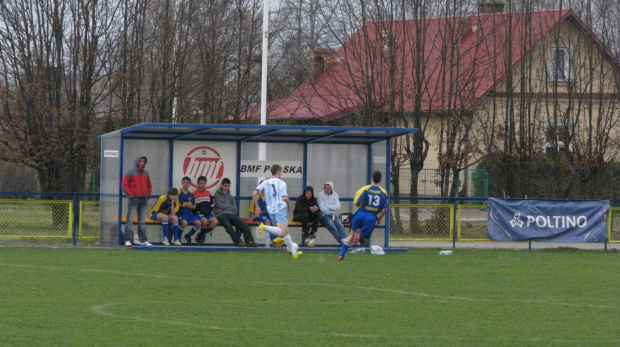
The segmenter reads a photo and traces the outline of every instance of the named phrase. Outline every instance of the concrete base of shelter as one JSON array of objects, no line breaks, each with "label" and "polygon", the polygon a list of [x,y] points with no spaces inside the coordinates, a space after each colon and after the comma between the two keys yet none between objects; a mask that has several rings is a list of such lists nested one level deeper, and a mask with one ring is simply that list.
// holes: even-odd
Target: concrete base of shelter
[{"label": "concrete base of shelter", "polygon": [[[230,245],[204,245],[200,246],[194,245],[172,246],[166,246],[155,244],[152,246],[134,246],[130,249],[141,251],[198,251],[221,252],[258,252],[265,251],[286,252],[285,247],[238,247]],[[300,250],[304,252],[339,252],[341,248],[334,246],[327,246],[325,247],[300,247]],[[385,253],[393,253],[406,252],[408,248],[384,248]],[[349,249],[355,249],[358,247],[353,247]]]}]

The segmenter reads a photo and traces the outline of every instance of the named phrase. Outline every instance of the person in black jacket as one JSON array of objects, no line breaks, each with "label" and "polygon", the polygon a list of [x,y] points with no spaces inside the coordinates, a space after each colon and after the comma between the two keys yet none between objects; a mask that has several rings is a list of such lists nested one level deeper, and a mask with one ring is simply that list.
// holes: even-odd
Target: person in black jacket
[{"label": "person in black jacket", "polygon": [[[293,221],[300,222],[302,223],[302,231],[304,240],[308,240],[308,246],[313,246],[315,241],[317,229],[322,215],[319,208],[317,200],[314,195],[314,190],[312,186],[308,186],[304,191],[304,193],[298,197],[295,204]],[[310,231],[309,222],[312,222],[312,228]]]}]

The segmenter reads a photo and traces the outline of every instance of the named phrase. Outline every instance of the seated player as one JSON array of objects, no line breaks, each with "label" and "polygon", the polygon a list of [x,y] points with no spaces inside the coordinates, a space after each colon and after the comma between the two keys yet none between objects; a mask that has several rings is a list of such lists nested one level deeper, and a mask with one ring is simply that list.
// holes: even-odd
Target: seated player
[{"label": "seated player", "polygon": [[[191,238],[202,226],[201,220],[204,216],[201,214],[192,213],[196,208],[194,195],[189,190],[191,183],[191,179],[186,176],[182,178],[182,189],[179,195],[179,201],[180,207],[178,212],[181,234],[183,229],[188,225],[192,225],[192,228],[189,233],[185,236],[186,240]],[[182,245],[180,237],[176,235],[174,245]]]},{"label": "seated player", "polygon": [[178,236],[179,230],[178,216],[176,214],[180,206],[178,200],[178,190],[175,188],[170,188],[167,193],[167,195],[161,195],[150,212],[150,219],[160,221],[162,224],[163,244],[167,246],[170,245],[168,237],[169,230],[169,222],[172,222],[173,233]]},{"label": "seated player", "polygon": [[[217,226],[218,222],[217,218],[212,214],[213,206],[213,202],[210,191],[206,189],[207,179],[205,176],[200,176],[197,180],[198,189],[195,190],[193,194],[196,200],[196,208],[194,212],[202,216],[201,220],[201,231],[195,236],[196,244],[201,245],[205,242],[206,236],[209,233]],[[191,244],[191,235],[187,234],[185,237],[187,244]]]},{"label": "seated player", "polygon": [[338,194],[333,189],[333,182],[325,182],[323,191],[319,193],[317,200],[320,209],[323,214],[321,218],[321,222],[323,226],[329,230],[338,243],[342,244],[347,236],[343,225],[338,216],[341,206]]}]

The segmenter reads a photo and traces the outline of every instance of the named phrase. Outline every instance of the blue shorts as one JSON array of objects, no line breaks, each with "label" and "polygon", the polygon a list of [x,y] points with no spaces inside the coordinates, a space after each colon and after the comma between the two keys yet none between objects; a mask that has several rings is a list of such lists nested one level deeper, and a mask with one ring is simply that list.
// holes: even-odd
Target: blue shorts
[{"label": "blue shorts", "polygon": [[178,215],[180,224],[183,221],[187,221],[188,224],[192,224],[196,221],[199,221],[205,216],[201,214],[197,214],[189,213],[191,214]]},{"label": "blue shorts", "polygon": [[256,223],[261,223],[265,224],[268,220],[271,224],[271,220],[269,214],[264,213],[263,215],[263,213],[257,217],[254,218],[254,221],[258,222]]},{"label": "blue shorts", "polygon": [[158,220],[157,219],[157,217],[159,213],[157,212],[153,212],[149,218],[154,221]]},{"label": "blue shorts", "polygon": [[284,225],[288,225],[288,213],[286,208],[283,208],[275,214],[269,214],[270,219],[272,223],[272,225],[276,225],[275,223],[277,222]]},{"label": "blue shorts", "polygon": [[212,214],[208,214],[210,215],[204,216],[203,214],[199,214],[198,215],[202,217],[200,218],[207,218],[205,219],[210,220],[212,218],[217,218]]},{"label": "blue shorts", "polygon": [[351,231],[355,232],[357,229],[361,229],[361,239],[369,239],[375,227],[377,222],[377,218],[375,214],[371,212],[366,212],[363,210],[358,210],[354,215],[352,220],[351,227]]}]

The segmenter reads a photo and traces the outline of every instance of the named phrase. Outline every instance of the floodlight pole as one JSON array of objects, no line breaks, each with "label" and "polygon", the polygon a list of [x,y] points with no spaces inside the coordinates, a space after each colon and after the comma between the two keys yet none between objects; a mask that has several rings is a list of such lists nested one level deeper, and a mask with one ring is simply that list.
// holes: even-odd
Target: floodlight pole
[{"label": "floodlight pole", "polygon": [[[261,88],[261,108],[260,125],[266,125],[267,82],[268,64],[269,17],[269,0],[263,0],[263,27],[262,50],[262,65]],[[266,143],[259,143],[259,160],[264,161],[266,160]]]}]

